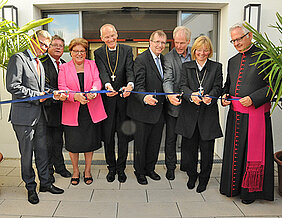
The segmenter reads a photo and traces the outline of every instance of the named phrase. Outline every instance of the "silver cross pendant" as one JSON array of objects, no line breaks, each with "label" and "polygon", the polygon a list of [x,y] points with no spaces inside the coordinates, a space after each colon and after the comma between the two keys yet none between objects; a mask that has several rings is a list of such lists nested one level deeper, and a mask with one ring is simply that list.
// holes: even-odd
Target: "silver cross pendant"
[{"label": "silver cross pendant", "polygon": [[113,75],[111,76],[112,80],[113,81],[114,81],[116,77],[117,76]]}]

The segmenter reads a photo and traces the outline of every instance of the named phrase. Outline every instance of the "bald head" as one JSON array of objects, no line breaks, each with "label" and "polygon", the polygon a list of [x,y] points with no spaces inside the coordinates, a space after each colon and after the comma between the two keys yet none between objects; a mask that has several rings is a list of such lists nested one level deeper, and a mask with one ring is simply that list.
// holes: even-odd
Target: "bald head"
[{"label": "bald head", "polygon": [[105,42],[105,43],[110,49],[114,49],[116,47],[118,34],[117,33],[116,28],[111,24],[104,24],[100,29],[100,37],[103,42]]}]

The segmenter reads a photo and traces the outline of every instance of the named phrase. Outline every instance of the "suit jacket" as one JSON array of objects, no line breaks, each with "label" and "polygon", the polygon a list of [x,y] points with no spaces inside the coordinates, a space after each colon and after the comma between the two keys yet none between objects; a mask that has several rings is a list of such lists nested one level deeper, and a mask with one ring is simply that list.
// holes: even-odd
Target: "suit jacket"
[{"label": "suit jacket", "polygon": [[[111,78],[112,74],[109,67],[107,58],[106,53],[106,45],[105,45],[98,49],[94,51],[95,60],[100,73],[100,78],[104,87],[106,83],[110,83],[117,92],[122,86],[127,86],[128,82],[134,82],[133,67],[133,60],[132,47],[118,43],[119,49],[117,68],[115,73],[116,77],[113,82]],[[113,120],[116,108],[119,108],[120,112],[124,111],[124,119],[126,114],[126,104],[127,98],[123,98],[118,95],[113,97],[109,97],[104,94],[102,97],[108,117]]]},{"label": "suit jacket", "polygon": [[[77,91],[81,91],[79,81],[73,60],[61,65],[58,77],[58,88],[61,90]],[[78,126],[78,115],[80,104],[80,102],[74,101],[74,93],[70,92],[67,100],[63,102],[62,113],[62,124],[72,126]],[[102,85],[99,76],[99,72],[97,67],[94,61],[89,60],[85,60],[84,65],[84,92],[89,91],[92,89],[101,90]],[[95,123],[99,122],[105,119],[107,116],[105,112],[100,93],[97,97],[91,100],[87,104],[92,121]]]},{"label": "suit jacket", "polygon": [[[179,55],[176,51],[174,47],[170,52],[165,55],[164,60],[164,79],[163,86],[164,92],[169,93],[169,92],[180,93],[180,88],[179,88],[181,73],[182,68],[182,64],[181,59]],[[176,106],[172,105],[168,100],[167,110],[168,114],[174,117],[178,117],[180,106]],[[187,51],[190,52],[190,46]]]},{"label": "suit jacket", "polygon": [[[61,125],[61,124],[62,102],[60,101],[55,100],[51,98],[44,101],[44,106],[48,119],[47,125],[50,126],[57,127]],[[46,86],[52,90],[58,90],[58,72],[53,63],[52,60],[49,55],[47,55],[41,59],[41,61],[45,71],[45,80]],[[64,59],[60,59],[61,63],[65,63]]]},{"label": "suit jacket", "polygon": [[[6,80],[6,85],[7,89],[12,95],[13,100],[17,99],[21,99],[31,97],[40,96],[40,92],[45,91],[45,74],[44,69],[41,63],[40,64],[41,75],[39,76],[30,56],[27,50],[23,51],[25,52],[20,52],[12,56],[9,61],[7,69]],[[9,121],[16,125],[20,125],[33,126],[37,124],[40,117],[42,108],[39,99],[35,101],[15,103],[12,103],[9,117]]]},{"label": "suit jacket", "polygon": [[[163,80],[159,72],[152,55],[149,49],[140,55],[135,59],[134,68],[135,82],[135,86],[134,90],[142,92],[163,92]],[[127,112],[129,117],[138,121],[151,124],[154,124],[158,122],[162,113],[165,101],[165,97],[158,95],[156,97],[158,101],[157,105],[153,106],[145,104],[143,100],[145,96],[144,94],[131,94],[128,101],[128,105]],[[164,60],[162,54],[161,56],[161,62],[163,66]]]},{"label": "suit jacket", "polygon": [[[183,68],[181,76],[180,86],[180,90],[184,92],[183,99],[180,109],[179,115],[177,120],[176,129],[176,133],[185,136],[183,137],[191,138],[195,130],[196,125],[197,123],[202,140],[211,140],[222,136],[221,128],[219,122],[219,114],[218,110],[217,99],[212,99],[211,104],[207,105],[205,103],[201,102],[199,106],[189,100],[192,92],[197,92],[199,87],[199,83],[197,79],[196,72],[197,65],[195,61],[191,61],[183,64]],[[221,96],[222,90],[222,82],[223,78],[222,73],[222,64],[207,59],[206,68],[206,75],[203,81],[202,85],[204,89],[204,94],[207,94],[211,96],[217,97]]]}]

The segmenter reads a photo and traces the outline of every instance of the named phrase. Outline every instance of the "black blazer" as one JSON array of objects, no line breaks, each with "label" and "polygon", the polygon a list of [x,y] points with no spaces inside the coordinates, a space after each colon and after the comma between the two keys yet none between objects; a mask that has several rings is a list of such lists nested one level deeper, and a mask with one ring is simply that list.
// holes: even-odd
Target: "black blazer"
[{"label": "black blazer", "polygon": [[[135,86],[134,90],[142,92],[163,92],[163,80],[159,72],[151,54],[149,48],[135,59],[134,68],[135,82]],[[165,100],[165,96],[156,96],[158,102],[156,106],[146,105],[143,100],[145,96],[144,94],[131,94],[129,98],[128,103],[127,113],[129,117],[138,121],[146,123],[154,124],[158,122],[162,113]],[[164,60],[161,54],[161,62],[163,67]]]},{"label": "black blazer", "polygon": [[[133,59],[132,48],[129,46],[121,44],[118,44],[119,48],[119,55],[117,67],[115,75],[117,76],[113,82],[111,76],[112,74],[109,67],[106,54],[106,45],[105,45],[98,49],[94,51],[95,61],[99,71],[99,75],[104,88],[106,83],[110,83],[117,92],[122,86],[127,86],[128,82],[134,82],[133,67]],[[108,97],[103,93],[102,98],[108,118],[113,116],[117,106],[119,109],[119,111],[124,111],[124,114],[126,114],[126,101],[128,100],[117,95],[113,97]]]},{"label": "black blazer", "polygon": [[[180,86],[180,90],[184,92],[183,99],[180,109],[179,115],[177,120],[176,129],[176,133],[185,136],[183,137],[191,138],[195,130],[196,124],[198,124],[200,134],[203,140],[211,140],[222,136],[221,128],[219,122],[219,114],[218,110],[217,99],[212,99],[211,104],[207,106],[205,103],[201,102],[199,106],[189,100],[192,92],[197,92],[199,87],[199,83],[197,79],[196,70],[197,66],[196,61],[191,61],[183,64],[183,68],[181,73]],[[204,93],[212,96],[217,97],[221,96],[222,90],[222,82],[223,78],[222,73],[222,64],[212,61],[208,59],[206,65],[206,75],[202,85],[204,89]]]},{"label": "black blazer", "polygon": [[[47,125],[50,126],[56,127],[61,125],[62,101],[57,101],[51,98],[44,101],[44,106],[47,116]],[[45,82],[46,86],[52,90],[58,90],[58,73],[49,55],[44,56],[46,57],[41,58],[41,61],[45,71]],[[59,60],[63,63],[65,63],[66,62],[62,59]]]}]

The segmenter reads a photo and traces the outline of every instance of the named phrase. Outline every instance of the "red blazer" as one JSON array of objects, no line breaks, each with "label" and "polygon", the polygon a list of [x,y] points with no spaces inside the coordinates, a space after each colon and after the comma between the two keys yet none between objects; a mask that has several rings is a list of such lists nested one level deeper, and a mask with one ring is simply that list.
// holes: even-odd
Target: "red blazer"
[{"label": "red blazer", "polygon": [[[69,62],[61,65],[60,68],[58,78],[58,88],[61,90],[77,91],[81,91],[77,74],[73,60]],[[99,72],[97,67],[95,61],[89,60],[86,59],[84,63],[84,91],[89,91],[92,89],[101,90],[102,86],[99,76]],[[62,111],[62,124],[72,126],[78,126],[78,113],[80,105],[80,102],[74,101],[74,93],[69,93],[69,96],[67,100],[63,102]],[[99,93],[97,97],[89,101],[87,105],[93,122],[96,123],[101,121],[108,117],[105,112],[101,96]]]}]

